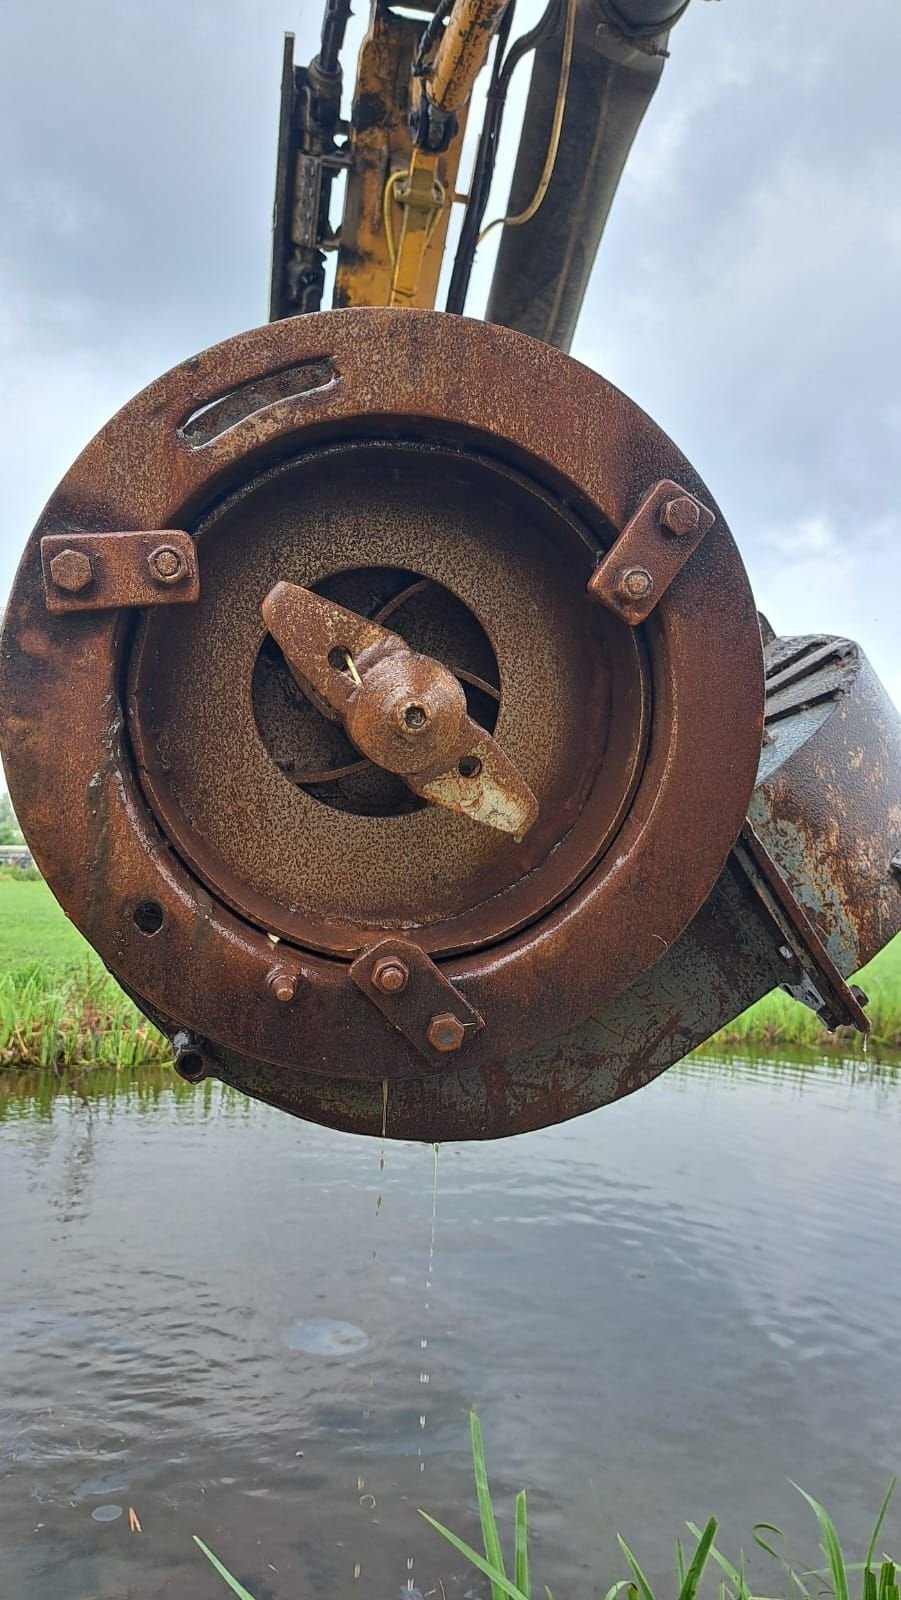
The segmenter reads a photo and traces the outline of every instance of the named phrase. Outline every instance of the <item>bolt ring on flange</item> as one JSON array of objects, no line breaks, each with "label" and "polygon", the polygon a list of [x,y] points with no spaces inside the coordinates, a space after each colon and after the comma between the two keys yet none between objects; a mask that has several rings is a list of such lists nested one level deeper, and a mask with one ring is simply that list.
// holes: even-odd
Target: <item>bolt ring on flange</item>
[{"label": "bolt ring on flange", "polygon": [[[0,690],[9,783],[36,855],[72,918],[141,1000],[225,1049],[290,1067],[302,1046],[301,995],[316,995],[317,1047],[304,1053],[307,1071],[325,1074],[321,1103],[304,1088],[293,1108],[328,1122],[340,1075],[417,1076],[430,1069],[361,997],[353,1002],[354,1060],[347,1057],[348,984],[340,963],[297,951],[298,1006],[261,1005],[273,948],[265,935],[201,891],[150,820],[125,748],[110,733],[109,707],[119,702],[121,628],[116,614],[47,617],[38,555],[40,535],[105,527],[192,527],[203,507],[310,436],[346,436],[382,417],[506,456],[573,500],[601,528],[623,528],[652,481],[670,477],[708,506],[712,498],[684,458],[641,412],[596,375],[545,346],[500,328],[424,313],[360,310],[293,319],[243,335],[167,374],[125,407],[81,457],[50,501],[19,569],[3,639]],[[740,559],[720,518],[656,608],[651,629],[656,711],[646,769],[616,847],[544,922],[517,934],[483,958],[477,951],[442,962],[442,970],[485,1016],[486,1025],[459,1054],[477,1118],[479,1097],[492,1093],[494,1067],[525,1038],[553,1037],[630,983],[683,928],[709,892],[737,833],[753,785],[760,740],[761,669],[756,616]],[[181,430],[191,413],[269,372],[321,361],[326,352],[335,380],[250,409],[244,418],[195,444]],[[151,943],[118,910],[134,903],[135,892],[160,904],[165,924]],[[543,418],[552,393],[564,422],[549,431]],[[600,1072],[597,1103],[624,1091]],[[378,1132],[376,1102],[358,1125]],[[55,794],[52,816],[35,798]],[[728,654],[730,674],[715,669]],[[196,928],[206,929],[200,957]]]}]

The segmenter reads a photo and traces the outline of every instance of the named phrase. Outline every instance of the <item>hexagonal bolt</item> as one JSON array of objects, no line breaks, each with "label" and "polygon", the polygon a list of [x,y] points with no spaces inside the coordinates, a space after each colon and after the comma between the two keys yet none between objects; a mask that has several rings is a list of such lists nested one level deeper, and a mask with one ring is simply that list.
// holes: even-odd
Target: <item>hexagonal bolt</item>
[{"label": "hexagonal bolt", "polygon": [[376,961],[371,972],[371,984],[383,994],[390,995],[401,993],[406,987],[409,980],[409,968],[400,958],[384,957]]},{"label": "hexagonal bolt", "polygon": [[49,570],[52,581],[57,588],[68,593],[79,593],[92,583],[94,576],[91,560],[85,553],[71,549],[65,549],[53,557],[49,565]]},{"label": "hexagonal bolt", "polygon": [[638,601],[646,599],[650,594],[653,588],[653,580],[651,575],[646,569],[639,567],[634,567],[623,570],[616,583],[616,592],[619,598],[625,601]]},{"label": "hexagonal bolt", "polygon": [[697,503],[688,496],[680,496],[665,503],[661,509],[660,518],[662,526],[674,535],[684,537],[697,532],[700,522],[700,509]]},{"label": "hexagonal bolt", "polygon": [[279,967],[267,975],[267,985],[276,1000],[282,1004],[288,1004],[294,999],[297,991],[297,976]]},{"label": "hexagonal bolt", "polygon": [[188,572],[187,564],[181,552],[171,546],[163,545],[153,550],[148,557],[148,567],[152,581],[165,585],[171,585],[183,581]]},{"label": "hexagonal bolt", "polygon": [[463,1023],[452,1013],[441,1013],[432,1017],[427,1030],[427,1043],[438,1053],[449,1053],[457,1051],[464,1042],[465,1030]]}]

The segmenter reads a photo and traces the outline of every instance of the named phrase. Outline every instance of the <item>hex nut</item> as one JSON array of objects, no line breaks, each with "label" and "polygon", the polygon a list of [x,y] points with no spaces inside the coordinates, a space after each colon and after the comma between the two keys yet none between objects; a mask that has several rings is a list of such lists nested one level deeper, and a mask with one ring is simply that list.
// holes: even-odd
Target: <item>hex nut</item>
[{"label": "hex nut", "polygon": [[376,961],[372,969],[371,976],[372,985],[380,992],[387,995],[399,994],[405,989],[409,980],[409,968],[400,958],[384,957]]},{"label": "hex nut", "polygon": [[650,594],[653,588],[653,580],[651,575],[646,569],[639,567],[624,569],[617,580],[616,591],[619,597],[625,601],[637,601],[646,599]]},{"label": "hex nut", "polygon": [[68,593],[79,593],[92,583],[94,575],[90,558],[85,553],[71,549],[65,549],[53,557],[49,565],[51,579],[57,588]]},{"label": "hex nut", "polygon": [[187,564],[181,552],[169,545],[163,545],[154,549],[148,557],[148,568],[153,581],[167,586],[183,581],[188,571]]},{"label": "hex nut", "polygon": [[697,532],[700,522],[700,509],[697,503],[687,495],[675,498],[665,503],[660,514],[661,523],[671,533],[681,538]]},{"label": "hex nut", "polygon": [[460,1049],[465,1037],[465,1029],[463,1023],[451,1013],[441,1013],[432,1017],[427,1032],[427,1043],[438,1053],[450,1053]]}]

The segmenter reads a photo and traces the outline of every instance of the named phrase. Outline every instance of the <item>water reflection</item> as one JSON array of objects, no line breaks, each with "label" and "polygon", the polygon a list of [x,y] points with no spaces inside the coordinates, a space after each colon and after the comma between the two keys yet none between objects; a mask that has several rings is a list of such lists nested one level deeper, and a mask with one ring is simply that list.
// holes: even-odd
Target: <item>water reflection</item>
[{"label": "water reflection", "polygon": [[[536,1578],[570,1600],[602,1590],[618,1571],[612,1530],[622,1528],[656,1577],[669,1570],[671,1542],[685,1517],[721,1516],[727,1543],[749,1542],[750,1522],[766,1517],[805,1537],[809,1525],[784,1481],[790,1475],[839,1507],[850,1543],[862,1539],[898,1458],[893,1398],[899,1391],[901,1078],[885,1063],[694,1059],[630,1100],[567,1126],[492,1146],[446,1146],[441,1153],[425,1368],[423,1284],[428,1281],[435,1157],[430,1147],[388,1145],[380,1173],[377,1144],[301,1125],[208,1082],[195,1090],[164,1071],[88,1077],[78,1086],[0,1076],[0,1192],[4,1221],[0,1308],[4,1380],[0,1411],[0,1592],[51,1600],[120,1595],[210,1600],[226,1592],[190,1542],[197,1531],[260,1600],[398,1596],[413,1571],[420,1592],[483,1593],[478,1581],[419,1521],[420,1502],[471,1537],[476,1531],[467,1449],[467,1408],[479,1404],[495,1486],[507,1511],[512,1490],[526,1482],[537,1530]],[[145,1531],[130,1533],[127,1508],[134,1507]]]}]

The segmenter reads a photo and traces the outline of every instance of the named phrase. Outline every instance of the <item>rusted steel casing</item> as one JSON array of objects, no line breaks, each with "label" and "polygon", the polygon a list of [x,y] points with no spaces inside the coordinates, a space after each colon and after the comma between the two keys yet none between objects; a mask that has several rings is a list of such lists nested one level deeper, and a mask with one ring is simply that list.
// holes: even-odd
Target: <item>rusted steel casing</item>
[{"label": "rusted steel casing", "polygon": [[[710,492],[669,439],[622,394],[562,354],[507,330],[426,312],[357,310],[289,320],[233,339],[172,370],[128,404],[79,458],[48,505],[22,559],[0,645],[0,716],[9,788],[36,858],[65,909],[138,1004],[172,1037],[178,1069],[193,1081],[211,1072],[304,1117],[377,1134],[387,1093],[389,1136],[490,1138],[574,1115],[637,1088],[760,992],[780,981],[845,1015],[860,1006],[843,981],[876,933],[856,899],[878,879],[881,928],[897,927],[887,843],[898,728],[887,711],[858,734],[867,677],[853,653],[776,659],[769,698],[773,742],[763,747],[764,677],[758,620],[739,554]],[[124,590],[116,607],[53,608],[40,551],[106,540],[125,555],[152,537],[154,551],[189,539],[190,596]],[[834,765],[836,785],[855,738],[880,783],[846,793],[847,826],[870,844],[836,889],[828,851],[793,897],[801,835],[773,819],[807,815],[806,787]],[[763,884],[739,838],[749,807],[776,874]],[[602,576],[621,567],[649,578],[637,613]],[[819,934],[814,926],[830,892],[844,915]]]}]

